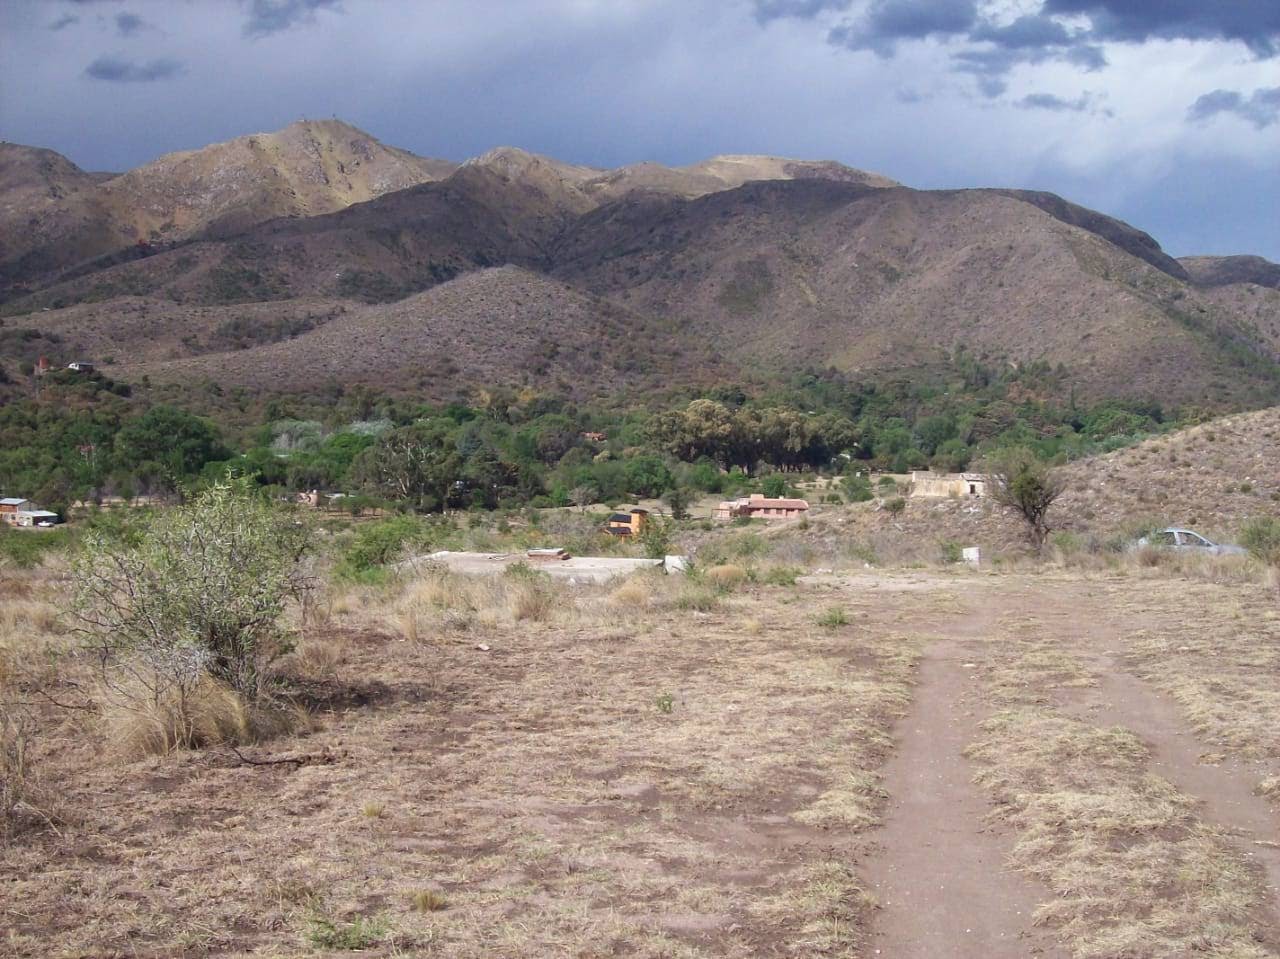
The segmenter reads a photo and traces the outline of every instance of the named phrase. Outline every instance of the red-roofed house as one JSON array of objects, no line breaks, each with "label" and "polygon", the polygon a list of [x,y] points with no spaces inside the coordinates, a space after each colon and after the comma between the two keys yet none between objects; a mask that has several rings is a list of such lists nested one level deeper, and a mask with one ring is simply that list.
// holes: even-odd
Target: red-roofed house
[{"label": "red-roofed house", "polygon": [[758,518],[768,520],[788,519],[802,516],[809,508],[809,504],[804,499],[772,498],[756,493],[744,498],[721,502],[713,512],[714,519],[721,522],[728,522],[738,517]]}]

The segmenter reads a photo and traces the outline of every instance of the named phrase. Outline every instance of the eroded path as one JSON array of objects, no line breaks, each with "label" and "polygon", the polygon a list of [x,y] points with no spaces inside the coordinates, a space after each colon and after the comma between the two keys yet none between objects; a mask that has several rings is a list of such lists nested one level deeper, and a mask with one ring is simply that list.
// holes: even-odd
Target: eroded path
[{"label": "eroded path", "polygon": [[[964,584],[956,608],[925,623],[934,637],[923,655],[911,711],[895,730],[897,750],[882,771],[889,802],[875,856],[862,870],[879,902],[872,942],[879,955],[908,957],[1057,956],[1114,948],[1117,955],[1170,956],[1225,946],[1233,956],[1280,955],[1280,822],[1276,808],[1258,794],[1259,770],[1215,751],[1196,734],[1178,705],[1137,675],[1127,657],[1129,638],[1150,621],[1135,617],[1126,584],[1099,585],[1077,577],[974,577]],[[995,743],[979,724],[994,713],[1001,719]],[[1089,901],[1091,883],[1092,893],[1112,903],[1104,909]],[[1187,874],[1204,869],[1202,890]],[[1031,795],[1023,807],[1012,799],[1019,790]],[[965,758],[977,743],[981,764]],[[997,801],[1005,825],[992,825]],[[988,789],[973,784],[979,769]],[[1090,855],[1063,849],[1074,843]],[[1058,810],[1042,822],[1046,806]]]},{"label": "eroded path", "polygon": [[991,805],[973,784],[974,767],[962,754],[977,735],[977,723],[983,707],[973,690],[973,665],[967,645],[949,637],[932,643],[921,664],[915,706],[901,726],[899,750],[885,767],[885,789],[892,798],[878,838],[883,851],[867,871],[869,883],[881,906],[873,942],[878,954],[913,959],[945,956],[1002,959],[1063,955],[1032,922],[1032,914],[1048,892],[1005,867],[1009,842],[983,825]]}]

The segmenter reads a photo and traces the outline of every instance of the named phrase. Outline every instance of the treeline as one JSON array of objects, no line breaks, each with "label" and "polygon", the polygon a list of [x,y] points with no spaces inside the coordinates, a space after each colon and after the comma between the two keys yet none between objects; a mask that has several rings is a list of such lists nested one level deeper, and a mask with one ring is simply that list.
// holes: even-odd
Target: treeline
[{"label": "treeline", "polygon": [[352,388],[321,406],[280,398],[263,407],[260,425],[231,436],[208,419],[170,405],[152,405],[102,376],[50,377],[41,399],[14,401],[0,409],[0,490],[58,509],[75,500],[172,492],[197,488],[233,470],[277,491],[341,491],[356,508],[372,501],[420,511],[611,502],[696,491],[719,492],[786,487],[785,475],[802,471],[851,474],[873,470],[965,470],[981,453],[1007,446],[1027,446],[1045,458],[1068,458],[1127,444],[1172,422],[1157,404],[1111,402],[1092,406],[1044,398],[1064,395],[1064,371],[1043,365],[986,364],[960,352],[938,371],[869,383],[832,372],[810,373],[766,394],[729,385],[658,411],[585,408],[559,398],[499,391],[482,392],[472,405],[429,405]]}]

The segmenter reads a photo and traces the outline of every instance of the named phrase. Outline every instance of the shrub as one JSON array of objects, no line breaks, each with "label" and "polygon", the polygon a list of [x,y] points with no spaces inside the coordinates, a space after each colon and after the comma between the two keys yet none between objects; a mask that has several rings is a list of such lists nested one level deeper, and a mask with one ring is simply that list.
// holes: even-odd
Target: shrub
[{"label": "shrub", "polygon": [[364,525],[359,529],[342,557],[340,573],[348,578],[359,579],[361,575],[398,559],[408,546],[420,544],[426,540],[426,529],[421,520],[411,516],[397,516]]},{"label": "shrub", "polygon": [[846,612],[842,607],[833,607],[820,614],[817,620],[818,625],[828,628],[836,628],[842,626],[847,625],[850,621]]},{"label": "shrub", "polygon": [[720,600],[717,593],[712,589],[689,582],[684,582],[671,602],[671,606],[675,609],[683,611],[708,612],[715,608]]},{"label": "shrub", "polygon": [[892,517],[899,517],[906,507],[906,501],[902,496],[897,496],[885,501],[884,506],[885,510],[889,512]]},{"label": "shrub", "polygon": [[868,478],[864,476],[851,475],[843,478],[841,482],[845,497],[850,503],[867,502],[874,498],[872,487]]},{"label": "shrub", "polygon": [[747,578],[747,572],[743,567],[735,564],[722,564],[710,567],[704,571],[703,578],[712,587],[722,592],[728,592],[741,585]]},{"label": "shrub", "polygon": [[1280,566],[1280,518],[1272,517],[1260,517],[1250,520],[1244,527],[1241,534],[1241,544],[1256,558],[1269,565]]},{"label": "shrub", "polygon": [[794,586],[803,571],[798,568],[789,566],[773,566],[766,570],[760,578],[761,582],[767,585],[788,586]]},{"label": "shrub", "polygon": [[674,524],[662,517],[650,516],[642,526],[639,536],[639,541],[648,557],[657,559],[665,557],[670,550]]},{"label": "shrub", "polygon": [[324,915],[313,915],[308,920],[307,940],[312,947],[319,949],[348,950],[362,950],[373,946],[385,938],[389,930],[389,922],[382,916],[368,917],[358,916],[349,922],[338,922]]},{"label": "shrub", "polygon": [[939,544],[940,556],[942,564],[953,565],[959,563],[963,555],[961,544],[953,541],[944,541]]},{"label": "shrub", "polygon": [[[89,531],[73,563],[76,592],[73,613],[102,667],[101,680],[116,705],[131,703],[174,718],[175,729],[191,728],[193,703],[214,688],[233,690],[247,707],[257,703],[265,668],[289,647],[289,635],[279,623],[289,601],[300,598],[311,584],[302,564],[309,544],[305,527],[253,495],[245,480],[226,480],[200,493],[190,504],[159,515],[136,539],[116,537],[101,531]],[[193,744],[204,737],[181,735],[179,744]]]}]

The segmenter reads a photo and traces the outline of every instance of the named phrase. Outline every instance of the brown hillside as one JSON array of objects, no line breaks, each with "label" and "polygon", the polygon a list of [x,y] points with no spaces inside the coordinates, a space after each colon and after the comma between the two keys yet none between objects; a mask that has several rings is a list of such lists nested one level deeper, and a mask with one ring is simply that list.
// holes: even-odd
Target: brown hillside
[{"label": "brown hillside", "polygon": [[467,397],[477,388],[539,386],[584,399],[619,395],[629,390],[669,389],[680,384],[709,383],[730,373],[709,351],[683,339],[678,331],[631,313],[608,302],[513,266],[476,271],[394,304],[357,308],[291,340],[255,349],[206,355],[179,361],[129,366],[124,372],[131,377],[147,373],[156,381],[212,380],[220,384],[269,391],[313,391],[332,381],[409,389],[437,401]]},{"label": "brown hillside", "polygon": [[75,262],[130,242],[128,230],[118,223],[97,196],[98,179],[54,151],[0,142],[0,289],[15,277],[36,275],[68,263]]},{"label": "brown hillside", "polygon": [[456,166],[446,161],[424,158],[383,144],[362,131],[338,120],[296,121],[278,132],[253,134],[192,151],[169,154],[102,184],[101,191],[107,203],[133,219],[139,239],[162,240],[186,238],[202,233],[229,235],[266,220],[283,216],[309,216],[330,212],[389,193],[448,176]]},{"label": "brown hillside", "polygon": [[[88,359],[103,365],[107,372],[115,375],[115,366],[178,359],[209,352],[249,349],[309,332],[356,307],[348,301],[302,298],[279,302],[252,302],[220,306],[185,305],[158,298],[123,296],[106,303],[85,303],[39,315],[39,328],[46,338],[0,346],[0,359],[34,362],[43,354],[56,366],[78,359]],[[7,325],[20,329],[18,320]]]},{"label": "brown hillside", "polygon": [[1280,515],[1280,406],[1218,419],[1164,436],[1151,438],[1133,447],[1065,466],[1070,483],[1057,508],[1071,529],[1113,532],[1136,520],[1150,520],[1161,524],[1190,526],[1208,535],[1232,540],[1249,518],[1261,515]]},{"label": "brown hillside", "polygon": [[[223,349],[215,331],[237,321],[239,344],[251,350],[282,336],[309,340],[316,330],[298,328],[316,302],[395,303],[477,271],[511,264],[607,300],[640,323],[674,322],[679,350],[693,344],[761,377],[819,366],[866,373],[931,363],[962,346],[984,356],[1064,364],[1080,397],[1125,396],[1217,409],[1274,404],[1280,397],[1280,292],[1250,284],[1199,286],[1187,282],[1188,269],[1138,229],[1050,194],[1008,190],[918,191],[837,164],[730,155],[679,169],[642,164],[610,171],[569,164],[512,148],[497,149],[464,164],[442,180],[393,190],[398,183],[443,172],[336,122],[305,124],[168,158],[95,187],[88,175],[54,162],[42,180],[34,153],[10,179],[35,196],[52,178],[65,182],[67,195],[118,198],[157,231],[203,231],[191,241],[131,247],[63,272],[57,282],[5,304],[11,325],[59,334],[96,355],[115,355],[147,329],[148,342],[130,355],[154,362]],[[496,327],[478,373],[512,375],[530,357],[516,345],[501,363],[491,353],[522,340]],[[251,311],[267,328],[255,338],[225,309],[253,303],[283,305]],[[651,345],[651,368],[680,380],[691,366]],[[414,383],[412,372],[394,364],[390,386]],[[460,364],[452,388],[465,389],[473,371]],[[188,199],[177,184],[202,184]],[[252,196],[252,214],[236,204]]]},{"label": "brown hillside", "polygon": [[1184,257],[1179,260],[1197,286],[1216,287],[1233,284],[1253,284],[1280,290],[1280,265],[1257,256],[1237,255],[1233,256],[1206,256]]},{"label": "brown hillside", "polygon": [[[1232,312],[1098,234],[1045,212],[1038,205],[994,191],[916,191],[805,181],[790,183],[758,183],[684,203],[660,197],[615,204],[585,216],[558,249],[555,275],[646,312],[679,318],[742,363],[774,366],[827,366],[859,371],[927,361],[960,345],[1025,361],[1044,360],[1073,368],[1084,391],[1092,395],[1141,394],[1178,402],[1252,403],[1276,396],[1267,343],[1258,344]],[[1248,343],[1249,357],[1228,356],[1220,341]]]},{"label": "brown hillside", "polygon": [[28,154],[50,154],[16,146],[0,154],[0,203],[8,225],[26,221],[32,228],[0,252],[0,278],[31,283],[40,275],[143,242],[169,242],[207,233],[217,236],[231,235],[272,218],[308,216],[331,212],[389,193],[448,176],[456,165],[388,147],[358,129],[335,121],[299,121],[278,132],[249,135],[193,151],[169,154],[129,172],[102,181],[79,170],[62,157],[42,162],[59,171],[58,180],[76,185],[43,199],[29,190],[8,188],[11,181],[32,182],[34,176],[14,173],[37,165]]}]

